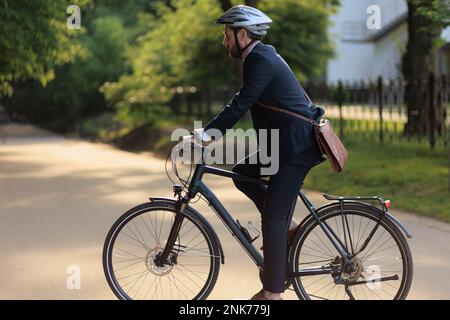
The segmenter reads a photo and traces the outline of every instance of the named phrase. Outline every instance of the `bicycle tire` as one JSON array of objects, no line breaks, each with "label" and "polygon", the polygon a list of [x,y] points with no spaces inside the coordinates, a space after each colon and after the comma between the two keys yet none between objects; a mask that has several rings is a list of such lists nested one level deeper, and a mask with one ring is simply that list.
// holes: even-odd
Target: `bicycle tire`
[{"label": "bicycle tire", "polygon": [[[348,215],[347,218],[351,215],[361,216],[370,220],[374,223],[380,221],[380,226],[391,235],[396,244],[401,255],[402,265],[403,270],[402,273],[401,282],[393,299],[398,300],[406,299],[412,282],[413,270],[413,262],[410,249],[402,231],[391,221],[386,217],[380,209],[367,204],[355,202],[348,202],[343,204],[344,213]],[[316,220],[311,215],[302,225],[294,237],[289,255],[289,265],[290,271],[294,274],[300,271],[299,265],[299,261],[303,245],[306,249],[305,241],[307,241],[308,237],[315,228],[320,228]],[[292,285],[299,299],[306,300],[313,298],[318,298],[318,296],[306,290],[303,283],[305,277],[298,276],[293,278]],[[337,205],[328,206],[318,210],[318,215],[321,221],[328,221],[332,223],[331,219],[338,216],[341,220],[341,207],[338,203]],[[377,293],[369,292],[375,300],[379,297]],[[318,243],[321,247],[327,243]],[[313,252],[318,258],[323,256],[318,256],[318,253]],[[359,288],[365,295],[364,289]],[[360,236],[364,237],[365,231]],[[326,279],[328,275],[321,277]],[[336,226],[339,231],[337,221]],[[380,286],[384,282],[379,282]],[[355,286],[356,291],[359,286]],[[379,216],[383,217],[381,221]],[[368,250],[368,245],[365,250]],[[370,252],[365,252],[366,255]],[[324,237],[326,235],[322,232]],[[336,291],[336,297],[338,296]]]},{"label": "bicycle tire", "polygon": [[[119,282],[114,271],[114,266],[112,261],[115,243],[120,232],[131,222],[136,218],[141,217],[145,224],[145,219],[141,215],[161,210],[175,214],[176,211],[174,202],[164,201],[156,201],[154,202],[144,203],[129,210],[117,219],[109,231],[104,243],[103,254],[103,262],[104,274],[111,289],[118,299],[125,300],[133,300],[129,292],[127,292]],[[210,226],[193,210],[187,206],[183,213],[185,220],[190,222],[199,232],[205,239],[210,258],[210,264],[208,275],[203,286],[201,288],[198,293],[194,292],[191,300],[202,300],[207,298],[214,287],[218,277],[220,266],[220,249],[217,236]],[[171,281],[170,274],[178,267],[179,261],[176,264],[169,272],[166,270],[158,275],[153,274],[161,286],[160,290],[163,291],[161,281],[165,281],[169,283],[172,299],[177,300],[190,300],[188,295],[174,297],[172,293],[172,283],[178,290],[177,280],[173,273]],[[148,270],[148,274],[160,270],[155,266],[149,267],[153,256],[148,254],[149,258],[143,258],[143,262]],[[151,247],[152,252],[161,251],[161,248],[157,249]],[[163,296],[162,300],[172,300]],[[156,294],[158,291],[158,284],[156,284]],[[137,262],[138,266],[140,262],[136,257]],[[182,255],[177,256],[178,261]],[[185,270],[185,274],[191,271]],[[159,222],[156,220],[157,227]],[[146,280],[147,276],[146,274],[144,281]]]}]

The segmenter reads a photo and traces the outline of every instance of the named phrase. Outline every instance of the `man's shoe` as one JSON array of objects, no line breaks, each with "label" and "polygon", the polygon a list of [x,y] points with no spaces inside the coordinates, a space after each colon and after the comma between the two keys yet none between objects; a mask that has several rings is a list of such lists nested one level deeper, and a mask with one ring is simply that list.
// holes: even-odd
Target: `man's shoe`
[{"label": "man's shoe", "polygon": [[[269,299],[265,294],[263,289],[261,290],[253,296],[250,300],[275,300],[276,299]],[[282,300],[284,299],[281,298],[279,299],[277,299],[276,300]]]}]

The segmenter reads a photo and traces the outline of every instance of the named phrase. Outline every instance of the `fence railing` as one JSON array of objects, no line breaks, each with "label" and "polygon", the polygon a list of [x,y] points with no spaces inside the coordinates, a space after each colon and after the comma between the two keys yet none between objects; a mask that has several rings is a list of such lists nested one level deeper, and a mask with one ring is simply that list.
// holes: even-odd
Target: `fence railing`
[{"label": "fence railing", "polygon": [[[428,79],[414,82],[411,91],[414,99],[420,102],[424,109],[420,111],[426,124],[427,132],[419,134],[406,134],[405,129],[410,117],[417,111],[408,110],[405,97],[406,82],[402,80],[385,80],[379,77],[378,81],[339,82],[335,84],[319,83],[310,83],[305,85],[305,89],[316,104],[322,106],[326,111],[326,116],[330,119],[342,138],[351,137],[361,139],[375,139],[381,143],[398,141],[402,142],[427,143],[433,148],[437,146],[448,146],[449,141],[450,117],[450,78],[446,76],[436,77],[432,73]],[[173,113],[179,115],[202,117],[214,114],[220,110],[233,95],[234,90],[226,87],[210,90],[180,90],[169,105]],[[441,110],[436,114],[430,113],[436,113],[436,109]]]},{"label": "fence railing", "polygon": [[[423,110],[408,110],[405,98],[405,90],[406,84],[403,80],[392,81],[384,81],[381,77],[375,82],[339,82],[334,85],[323,83],[311,83],[306,86],[307,91],[316,104],[323,106],[326,110],[327,117],[331,119],[335,127],[343,138],[350,136],[363,139],[373,138],[382,143],[388,141],[423,142],[428,143],[433,148],[437,146],[448,146],[450,123],[450,89],[449,78],[445,76],[436,78],[432,73],[427,80],[413,82],[410,91]],[[412,134],[405,131],[405,127],[412,114],[419,112],[424,117],[420,120],[426,122],[427,132],[419,134]]]},{"label": "fence railing", "polygon": [[194,87],[190,87],[188,88],[178,88],[177,92],[168,105],[172,113],[176,115],[202,117],[212,115],[219,110],[224,107],[225,103],[234,96],[235,92],[231,87],[223,87],[211,89],[205,89],[201,90]]}]

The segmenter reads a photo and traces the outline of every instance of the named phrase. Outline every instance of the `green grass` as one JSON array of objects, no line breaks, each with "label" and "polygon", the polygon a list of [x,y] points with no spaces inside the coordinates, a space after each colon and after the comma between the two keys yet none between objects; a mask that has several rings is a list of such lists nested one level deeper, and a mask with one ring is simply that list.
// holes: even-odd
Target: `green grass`
[{"label": "green grass", "polygon": [[305,188],[337,195],[377,195],[392,200],[392,208],[401,209],[450,222],[450,191],[448,187],[448,176],[449,172],[448,155],[446,149],[442,148],[432,151],[428,145],[404,144],[382,144],[375,142],[363,142],[352,140],[346,142],[346,146],[349,152],[349,159],[343,172],[338,174],[331,171],[329,163],[325,162],[311,171],[305,182]]},{"label": "green grass", "polygon": [[[344,132],[345,133],[350,135],[355,134],[366,133],[371,133],[378,134],[380,129],[378,120],[366,120],[358,119],[354,120],[350,119],[345,119],[342,121]],[[404,129],[404,123],[399,121],[384,121],[383,124],[383,129],[384,133],[389,134],[393,134],[399,135]],[[339,130],[340,120],[336,118],[328,118],[332,123],[336,130]]]}]

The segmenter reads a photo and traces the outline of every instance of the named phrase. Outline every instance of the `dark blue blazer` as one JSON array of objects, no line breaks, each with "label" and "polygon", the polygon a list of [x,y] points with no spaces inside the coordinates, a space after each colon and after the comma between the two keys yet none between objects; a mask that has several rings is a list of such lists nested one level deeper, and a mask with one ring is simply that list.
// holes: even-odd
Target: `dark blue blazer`
[{"label": "dark blue blazer", "polygon": [[246,57],[243,67],[243,86],[230,102],[215,118],[206,125],[205,130],[212,129],[219,129],[224,135],[227,129],[232,128],[244,115],[249,109],[251,113],[254,129],[279,129],[280,138],[279,142],[280,164],[285,164],[293,157],[311,146],[315,139],[313,126],[305,121],[284,113],[270,110],[262,107],[255,102],[259,101],[264,104],[286,109],[297,113],[312,119],[318,120],[324,113],[323,109],[313,105],[305,95],[304,91],[289,66],[277,52],[273,46],[258,43]]}]

